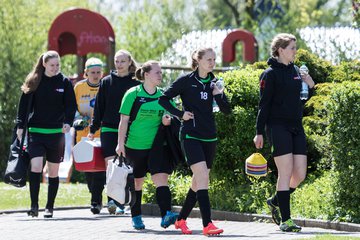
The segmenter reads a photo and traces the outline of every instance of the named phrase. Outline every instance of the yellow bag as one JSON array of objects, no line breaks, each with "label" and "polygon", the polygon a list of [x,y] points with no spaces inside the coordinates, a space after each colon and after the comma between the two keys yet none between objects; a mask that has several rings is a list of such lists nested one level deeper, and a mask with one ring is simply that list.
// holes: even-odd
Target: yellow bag
[{"label": "yellow bag", "polygon": [[260,177],[261,176],[266,176],[267,174],[267,162],[265,158],[259,153],[253,153],[251,156],[246,159],[245,170],[246,174],[250,176]]}]

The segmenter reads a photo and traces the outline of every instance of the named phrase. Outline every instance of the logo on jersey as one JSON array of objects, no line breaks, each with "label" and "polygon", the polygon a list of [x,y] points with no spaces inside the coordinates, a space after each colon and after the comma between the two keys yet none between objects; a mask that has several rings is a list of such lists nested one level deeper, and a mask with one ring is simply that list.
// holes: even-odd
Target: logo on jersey
[{"label": "logo on jersey", "polygon": [[89,103],[90,107],[94,108],[95,104],[95,102],[96,98],[94,97],[95,98],[91,99]]},{"label": "logo on jersey", "polygon": [[197,85],[190,85],[193,87],[197,87]]},{"label": "logo on jersey", "polygon": [[266,83],[264,79],[261,79],[260,82],[260,88],[263,89],[265,88],[265,83]]},{"label": "logo on jersey", "polygon": [[59,89],[55,89],[55,91],[60,92],[62,92],[60,93],[64,92],[64,89],[58,88]]}]

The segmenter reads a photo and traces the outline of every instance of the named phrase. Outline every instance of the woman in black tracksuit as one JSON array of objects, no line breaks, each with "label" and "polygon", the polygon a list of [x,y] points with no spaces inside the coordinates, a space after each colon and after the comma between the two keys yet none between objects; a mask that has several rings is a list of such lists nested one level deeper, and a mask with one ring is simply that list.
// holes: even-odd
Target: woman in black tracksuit
[{"label": "woman in black tracksuit", "polygon": [[[187,162],[193,172],[192,185],[188,193],[183,207],[175,224],[175,228],[180,228],[184,234],[190,234],[193,232],[186,226],[186,220],[198,200],[203,221],[203,234],[208,235],[220,234],[224,230],[215,227],[211,220],[211,210],[208,192],[209,174],[215,154],[216,144],[217,139],[216,134],[215,119],[212,111],[213,107],[213,100],[215,99],[221,111],[229,114],[231,110],[225,94],[215,85],[216,79],[212,72],[215,65],[215,53],[213,49],[209,48],[204,48],[196,51],[192,54],[192,67],[194,71],[178,78],[160,98],[159,103],[168,111],[172,114],[183,120],[182,123],[181,135],[183,148]],[[183,109],[180,110],[171,105],[170,100],[179,95],[181,97]]]},{"label": "woman in black tracksuit", "polygon": [[[94,134],[101,126],[101,133],[100,135],[102,152],[105,160],[107,166],[107,161],[114,158],[116,154],[115,150],[117,145],[118,133],[118,128],[120,117],[119,111],[124,93],[131,88],[141,83],[133,78],[136,69],[136,65],[134,60],[129,52],[125,50],[119,50],[114,57],[116,71],[112,71],[108,76],[104,77],[101,81],[98,93],[96,97],[94,112],[88,136],[89,140],[94,138]],[[108,210],[110,214],[121,214],[124,212],[123,207],[109,197],[108,198]]]},{"label": "woman in black tracksuit", "polygon": [[65,142],[64,133],[69,132],[71,126],[76,112],[76,103],[74,91],[71,82],[60,71],[60,58],[57,52],[53,51],[49,51],[41,55],[41,56],[34,67],[33,71],[29,74],[21,88],[23,92],[20,100],[17,118],[17,133],[19,140],[23,132],[29,101],[31,101],[31,108],[28,121],[28,145],[27,149],[31,160],[30,165],[29,184],[30,188],[31,208],[28,212],[28,216],[37,217],[39,208],[38,199],[40,187],[41,173],[43,169],[44,156],[47,162],[49,180],[48,191],[48,196],[44,216],[46,218],[51,218],[53,215],[54,204],[58,189],[59,183],[59,179],[58,175],[60,162],[62,162],[64,154]]},{"label": "woman in black tracksuit", "polygon": [[[266,201],[271,211],[274,222],[279,225],[282,231],[290,232],[297,232],[301,230],[301,227],[295,224],[290,216],[290,195],[295,189],[305,178],[307,169],[306,142],[302,121],[303,104],[300,99],[300,94],[302,81],[306,82],[311,89],[314,85],[314,82],[309,74],[300,75],[299,70],[293,63],[296,53],[296,37],[290,34],[279,34],[273,38],[271,46],[272,57],[268,61],[270,67],[263,72],[260,77],[260,100],[256,126],[256,134],[254,141],[256,148],[263,148],[265,129],[266,125],[269,140],[272,146],[272,152],[278,171],[277,192],[275,196]],[[281,217],[280,219],[278,208],[280,209]]]}]

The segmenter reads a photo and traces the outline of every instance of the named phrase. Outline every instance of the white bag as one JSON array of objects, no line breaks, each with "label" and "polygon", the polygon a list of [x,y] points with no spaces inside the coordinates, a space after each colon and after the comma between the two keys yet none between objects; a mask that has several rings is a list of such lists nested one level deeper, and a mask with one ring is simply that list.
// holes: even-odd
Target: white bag
[{"label": "white bag", "polygon": [[106,184],[107,195],[115,200],[121,204],[129,204],[131,207],[135,202],[135,191],[134,184],[133,169],[130,165],[126,163],[125,159],[121,156],[117,156],[112,160],[108,160],[108,163],[106,173],[106,178],[107,186]]}]

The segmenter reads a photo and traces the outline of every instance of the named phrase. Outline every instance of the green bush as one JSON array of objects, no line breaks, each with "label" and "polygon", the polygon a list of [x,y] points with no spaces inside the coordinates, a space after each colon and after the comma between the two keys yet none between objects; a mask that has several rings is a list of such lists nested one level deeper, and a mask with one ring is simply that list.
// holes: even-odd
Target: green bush
[{"label": "green bush", "polygon": [[296,56],[295,63],[297,66],[301,66],[303,61],[309,69],[309,73],[312,77],[316,84],[317,83],[332,82],[333,80],[330,76],[333,71],[333,67],[330,62],[327,61],[319,58],[319,57],[314,54],[308,52],[308,51],[301,49],[299,49]]},{"label": "green bush", "polygon": [[360,61],[358,60],[353,60],[355,61],[347,62],[343,62],[338,65],[334,67],[334,70],[331,74],[329,78],[334,82],[353,81],[360,81]]},{"label": "green bush", "polygon": [[349,221],[356,222],[360,222],[360,207],[359,203],[360,195],[360,147],[360,130],[359,126],[360,118],[360,81],[355,82],[344,82],[331,93],[331,100],[328,105],[330,112],[329,130],[330,140],[330,151],[335,163],[335,169],[339,174],[336,184],[335,193],[337,204],[341,209],[339,215]]},{"label": "green bush", "polygon": [[334,199],[334,192],[335,182],[334,180],[338,177],[336,172],[332,171],[324,171],[322,175],[318,177],[312,176],[308,176],[308,177],[302,187],[297,189],[291,196],[291,208],[292,216],[297,217],[317,219],[328,220],[335,220],[336,216],[336,207]]},{"label": "green bush", "polygon": [[307,116],[304,116],[303,121],[305,132],[307,136],[308,150],[308,155],[310,170],[311,172],[315,171],[319,171],[331,169],[332,165],[333,165],[331,157],[328,150],[330,147],[329,142],[329,138],[327,128],[329,124],[329,111],[326,104],[330,99],[330,94],[332,89],[336,88],[337,84],[331,83],[324,83],[320,84],[317,84],[315,88],[316,90],[316,95],[311,97],[305,104],[305,111],[307,112]]}]

